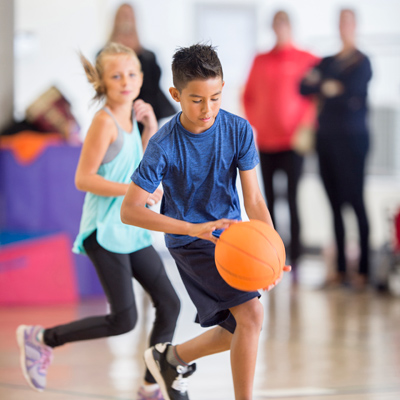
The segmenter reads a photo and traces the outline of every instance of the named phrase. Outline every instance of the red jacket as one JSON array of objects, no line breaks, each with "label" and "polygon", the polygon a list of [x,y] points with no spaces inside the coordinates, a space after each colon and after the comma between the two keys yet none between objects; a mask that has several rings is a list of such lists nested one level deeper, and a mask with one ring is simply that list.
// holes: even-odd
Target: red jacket
[{"label": "red jacket", "polygon": [[268,52],[255,57],[244,92],[243,101],[246,116],[250,123],[255,128],[257,144],[260,151],[267,152],[285,151],[291,149],[292,138],[300,124],[309,126],[315,123],[315,107],[311,99],[300,95],[299,90],[300,82],[306,73],[318,62],[319,58],[307,52],[297,49],[292,44],[282,48],[275,48]]}]

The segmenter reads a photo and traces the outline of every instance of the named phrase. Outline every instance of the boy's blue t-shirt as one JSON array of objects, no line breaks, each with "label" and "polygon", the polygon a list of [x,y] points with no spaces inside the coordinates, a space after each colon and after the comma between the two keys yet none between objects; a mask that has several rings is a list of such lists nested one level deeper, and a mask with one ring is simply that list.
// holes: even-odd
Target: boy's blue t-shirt
[{"label": "boy's blue t-shirt", "polygon": [[[186,130],[180,122],[180,112],[175,116],[158,131],[150,140],[142,160],[130,179],[147,192],[153,193],[162,181],[164,194],[161,204],[161,213],[172,218],[193,223],[202,223],[225,218],[241,220],[241,213],[239,199],[236,187],[237,170],[249,170],[254,168],[259,161],[250,124],[244,119],[220,109],[212,127],[200,134],[194,134]],[[165,234],[166,247],[173,248],[182,246],[194,241],[195,237],[181,235]],[[215,235],[219,237],[221,231],[216,231]]]}]

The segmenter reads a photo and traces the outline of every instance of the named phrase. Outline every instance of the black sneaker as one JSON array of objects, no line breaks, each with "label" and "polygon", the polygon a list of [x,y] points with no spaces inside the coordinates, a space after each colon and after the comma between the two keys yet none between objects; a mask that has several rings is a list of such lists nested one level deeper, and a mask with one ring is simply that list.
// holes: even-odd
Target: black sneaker
[{"label": "black sneaker", "polygon": [[169,343],[160,343],[146,350],[144,355],[145,363],[156,381],[159,385],[165,400],[189,400],[187,392],[187,378],[195,372],[196,368],[196,364],[194,363],[187,366],[180,366],[175,367],[168,363],[166,359],[166,354],[168,347],[172,345]]}]

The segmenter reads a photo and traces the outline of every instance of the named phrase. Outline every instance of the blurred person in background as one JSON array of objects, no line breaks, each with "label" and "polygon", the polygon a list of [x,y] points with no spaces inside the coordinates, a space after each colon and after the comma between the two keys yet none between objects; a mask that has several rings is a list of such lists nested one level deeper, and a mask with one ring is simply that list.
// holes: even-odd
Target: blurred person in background
[{"label": "blurred person in background", "polygon": [[276,172],[281,171],[287,175],[287,198],[290,214],[290,243],[289,252],[293,280],[297,281],[296,265],[301,254],[300,233],[300,224],[297,203],[297,190],[302,171],[304,146],[298,140],[303,133],[307,131],[311,133],[315,119],[315,107],[311,98],[306,98],[300,95],[298,89],[301,80],[306,72],[320,61],[315,55],[297,48],[293,45],[291,23],[288,13],[284,11],[277,11],[273,17],[272,28],[276,37],[275,46],[270,51],[257,55],[253,62],[244,91],[243,102],[246,116],[249,121],[256,131],[256,140],[259,151],[265,193],[269,209],[275,225],[279,231],[279,224],[276,220],[275,205],[276,191],[273,180]]},{"label": "blurred person in background", "polygon": [[[171,116],[176,113],[175,108],[162,91],[159,85],[161,74],[161,70],[157,62],[154,52],[146,49],[141,45],[137,31],[135,13],[133,7],[129,4],[125,3],[118,8],[115,15],[112,32],[108,42],[113,42],[120,43],[134,50],[138,57],[142,66],[143,78],[143,84],[139,94],[138,98],[152,105],[155,114],[158,121]],[[139,125],[140,130],[142,133],[143,126]]]},{"label": "blurred person in background", "polygon": [[[367,123],[367,88],[372,75],[371,65],[367,56],[356,48],[356,15],[352,9],[344,9],[340,11],[339,28],[342,47],[339,53],[322,59],[320,63],[307,74],[301,84],[300,90],[303,95],[317,95],[319,107],[317,139],[316,146],[321,177],[332,209],[337,251],[337,271],[327,280],[327,287],[351,283],[354,288],[361,289],[367,285],[369,269],[369,224],[363,197],[364,190],[365,165],[370,141]],[[345,205],[350,205],[354,210],[358,223],[359,234],[360,256],[358,273],[348,277],[345,252],[345,234],[342,210]]]}]

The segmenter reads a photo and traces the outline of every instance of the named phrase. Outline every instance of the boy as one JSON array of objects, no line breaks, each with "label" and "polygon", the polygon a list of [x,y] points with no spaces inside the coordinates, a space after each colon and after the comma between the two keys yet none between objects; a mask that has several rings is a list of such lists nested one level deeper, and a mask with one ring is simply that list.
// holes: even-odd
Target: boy
[{"label": "boy", "polygon": [[[166,244],[176,263],[184,284],[197,310],[197,320],[203,327],[216,326],[197,337],[176,346],[166,343],[156,345],[145,352],[146,364],[159,384],[166,400],[189,400],[185,379],[195,371],[195,364],[189,364],[195,359],[231,349],[231,364],[236,400],[251,400],[258,344],[263,319],[263,308],[258,299],[259,292],[242,292],[227,285],[219,275],[214,262],[215,245],[222,230],[241,219],[240,205],[236,188],[237,168],[240,175],[243,191],[245,209],[249,218],[261,220],[272,226],[271,218],[259,188],[255,169],[258,159],[251,128],[247,121],[220,109],[222,90],[224,85],[222,67],[213,46],[197,44],[177,51],[173,58],[172,69],[174,87],[170,88],[171,98],[180,103],[182,111],[165,124],[149,143],[141,163],[132,176],[132,181],[121,207],[122,222],[165,233]],[[164,194],[160,215],[145,207],[147,198],[158,186],[163,183]]]}]

